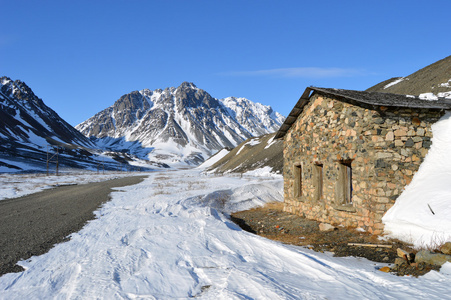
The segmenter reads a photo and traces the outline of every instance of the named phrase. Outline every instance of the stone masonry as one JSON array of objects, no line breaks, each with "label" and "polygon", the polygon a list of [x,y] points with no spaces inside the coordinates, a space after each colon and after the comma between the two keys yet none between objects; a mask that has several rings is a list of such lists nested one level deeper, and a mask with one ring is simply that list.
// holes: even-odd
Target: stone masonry
[{"label": "stone masonry", "polygon": [[[382,217],[409,183],[423,161],[431,145],[432,132],[431,127],[444,113],[442,109],[374,106],[354,104],[315,92],[296,120],[288,130],[284,138],[284,192],[285,210],[308,218],[332,224],[363,228],[371,233],[380,234],[383,230]],[[340,177],[348,176],[352,185],[350,199],[345,202],[337,196],[337,191],[346,187],[339,186],[345,184]],[[348,173],[343,173],[343,165],[349,166]]]}]

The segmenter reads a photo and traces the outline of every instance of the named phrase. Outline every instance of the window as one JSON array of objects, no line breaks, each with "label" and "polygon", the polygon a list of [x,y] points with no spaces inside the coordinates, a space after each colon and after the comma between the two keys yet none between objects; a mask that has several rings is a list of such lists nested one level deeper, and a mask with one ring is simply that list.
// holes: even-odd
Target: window
[{"label": "window", "polygon": [[295,165],[294,168],[294,196],[297,197],[301,197],[302,195],[302,166],[300,165]]},{"label": "window", "polygon": [[314,165],[314,180],[315,196],[315,200],[319,201],[320,200],[322,199],[323,195],[323,164],[316,162]]},{"label": "window", "polygon": [[338,179],[336,187],[336,192],[337,200],[338,204],[343,205],[352,204],[352,172],[351,161],[340,161],[338,165]]}]

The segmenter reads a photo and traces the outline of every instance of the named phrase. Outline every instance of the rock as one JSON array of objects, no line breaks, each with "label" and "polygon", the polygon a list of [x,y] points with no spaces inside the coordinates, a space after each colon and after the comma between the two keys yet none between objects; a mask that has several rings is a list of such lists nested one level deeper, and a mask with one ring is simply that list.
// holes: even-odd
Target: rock
[{"label": "rock", "polygon": [[332,231],[336,229],[335,227],[327,223],[320,223],[319,226],[319,230],[322,231]]},{"label": "rock", "polygon": [[396,258],[394,264],[398,266],[405,264],[407,264],[407,261],[405,259],[401,258],[397,257],[399,258]]},{"label": "rock", "polygon": [[409,257],[409,252],[406,251],[399,248],[398,247],[397,252],[398,257],[403,258],[407,260]]},{"label": "rock", "polygon": [[450,255],[451,253],[451,242],[448,242],[444,244],[440,249],[440,251],[444,254]]},{"label": "rock", "polygon": [[440,253],[436,253],[426,250],[422,250],[416,254],[415,261],[415,262],[420,263],[422,262],[434,265],[439,266],[443,265],[446,261],[451,262],[451,255],[442,254]]}]

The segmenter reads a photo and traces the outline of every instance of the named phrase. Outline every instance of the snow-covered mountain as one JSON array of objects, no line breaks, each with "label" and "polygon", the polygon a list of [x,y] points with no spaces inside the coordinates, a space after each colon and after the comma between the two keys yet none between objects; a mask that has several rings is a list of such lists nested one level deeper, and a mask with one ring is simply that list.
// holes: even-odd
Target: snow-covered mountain
[{"label": "snow-covered mountain", "polygon": [[193,83],[184,82],[177,88],[158,89],[153,91],[147,89],[132,92],[123,96],[110,107],[102,111],[75,127],[86,136],[96,141],[98,145],[106,149],[128,151],[133,154],[142,156],[172,165],[179,164],[197,165],[219,150],[225,147],[234,147],[248,138],[276,131],[284,120],[282,115],[274,111],[268,106],[252,102],[244,98],[231,97],[223,99],[216,99],[205,91],[196,87]]},{"label": "snow-covered mountain", "polygon": [[0,137],[4,142],[12,141],[43,146],[50,144],[55,145],[62,143],[71,144],[76,144],[88,147],[94,147],[93,143],[60,117],[39,98],[34,93],[25,83],[19,80],[13,81],[7,77],[0,77],[0,123]]},{"label": "snow-covered mountain", "polygon": [[96,149],[96,145],[64,120],[33,93],[32,89],[23,82],[19,80],[14,81],[7,77],[0,77],[0,172],[33,171],[42,171],[46,169],[48,156],[53,157],[50,168],[55,169],[57,154],[59,166],[63,168],[84,168],[95,169],[101,164],[102,168],[117,169],[129,164],[137,165],[148,168],[164,167],[163,164],[148,161],[144,162],[132,156],[121,153],[108,153]]},{"label": "snow-covered mountain", "polygon": [[25,83],[19,80],[14,81],[7,77],[0,77],[0,171],[11,171],[40,170],[45,169],[48,148],[53,153],[53,147],[59,146],[60,157],[59,161],[62,166],[68,166],[81,167],[81,164],[92,161],[93,154],[85,150],[96,146],[93,143],[60,117],[39,98],[33,92]]}]

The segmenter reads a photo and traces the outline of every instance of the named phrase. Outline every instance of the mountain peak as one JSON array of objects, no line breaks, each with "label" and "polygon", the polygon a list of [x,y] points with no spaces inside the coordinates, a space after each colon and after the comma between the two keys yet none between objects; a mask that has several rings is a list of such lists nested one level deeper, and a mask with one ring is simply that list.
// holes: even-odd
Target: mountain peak
[{"label": "mountain peak", "polygon": [[111,107],[99,113],[75,127],[88,137],[93,136],[104,140],[99,140],[108,150],[114,150],[116,146],[113,142],[122,139],[131,142],[136,142],[140,144],[129,153],[140,156],[144,152],[147,159],[156,160],[171,165],[196,165],[202,162],[212,154],[225,147],[234,147],[248,138],[276,131],[283,122],[283,116],[274,113],[265,106],[238,97],[241,104],[237,105],[235,101],[224,101],[213,97],[205,91],[196,87],[192,82],[184,82],[177,88],[166,88],[163,93],[155,91],[141,92],[147,101],[140,97],[133,101],[123,101],[128,98],[132,98],[131,94],[125,95]]},{"label": "mountain peak", "polygon": [[178,87],[183,88],[197,88],[197,87],[194,83],[185,81],[186,82],[184,82]]}]

